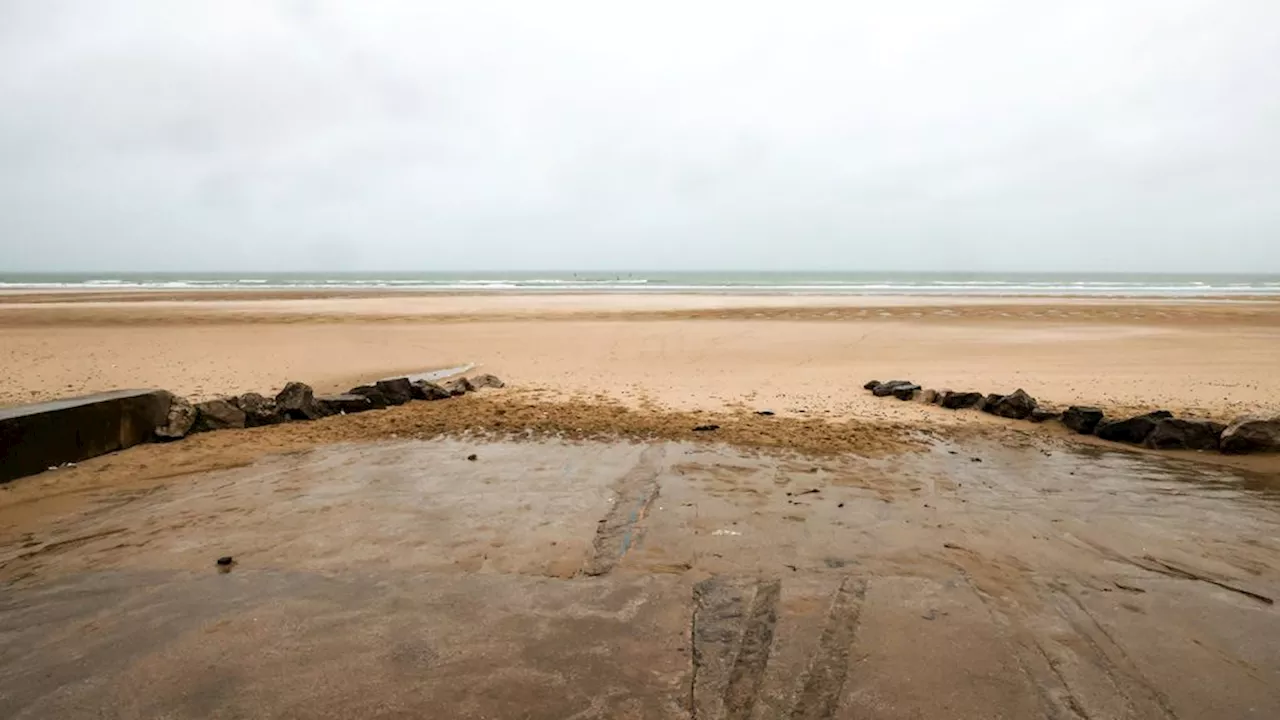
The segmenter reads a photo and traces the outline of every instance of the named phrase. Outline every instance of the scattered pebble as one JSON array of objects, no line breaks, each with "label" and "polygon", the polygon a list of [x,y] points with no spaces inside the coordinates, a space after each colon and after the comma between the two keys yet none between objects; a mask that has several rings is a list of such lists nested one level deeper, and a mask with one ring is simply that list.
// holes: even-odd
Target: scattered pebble
[{"label": "scattered pebble", "polygon": [[473,453],[473,454],[468,455],[466,459],[469,461],[477,461],[478,459],[478,455]]},{"label": "scattered pebble", "polygon": [[694,432],[701,432],[714,431],[720,429],[720,426],[715,424],[708,424],[704,425],[695,426],[693,429]]}]

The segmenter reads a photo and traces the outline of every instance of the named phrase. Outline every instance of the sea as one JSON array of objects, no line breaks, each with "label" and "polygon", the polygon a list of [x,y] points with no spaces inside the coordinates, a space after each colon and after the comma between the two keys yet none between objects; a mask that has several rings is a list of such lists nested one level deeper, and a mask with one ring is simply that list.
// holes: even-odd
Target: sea
[{"label": "sea", "polygon": [[1039,273],[814,271],[810,272],[749,272],[659,271],[603,272],[572,271],[508,272],[242,272],[88,273],[0,273],[0,291],[75,290],[365,290],[458,293],[627,293],[638,294],[693,293],[720,294],[829,295],[1123,296],[1223,296],[1280,295],[1280,274]]}]

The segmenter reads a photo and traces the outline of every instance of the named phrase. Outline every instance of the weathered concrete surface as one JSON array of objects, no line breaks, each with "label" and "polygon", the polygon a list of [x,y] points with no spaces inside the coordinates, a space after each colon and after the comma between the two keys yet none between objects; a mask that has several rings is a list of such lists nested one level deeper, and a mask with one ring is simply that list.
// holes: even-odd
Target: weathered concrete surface
[{"label": "weathered concrete surface", "polygon": [[0,482],[5,482],[69,462],[76,462],[151,440],[156,427],[165,423],[171,399],[170,393],[159,390],[122,390],[31,405],[0,409]]},{"label": "weathered concrete surface", "polygon": [[[883,460],[776,458],[702,446],[432,441],[328,448],[97,499],[83,513],[0,525],[0,718],[448,717],[453,718],[833,718],[1272,718],[1280,716],[1280,617],[1262,598],[1280,596],[1280,480],[1122,452],[1071,453],[1045,448],[960,447]],[[229,574],[213,566],[220,555],[236,556]]]}]

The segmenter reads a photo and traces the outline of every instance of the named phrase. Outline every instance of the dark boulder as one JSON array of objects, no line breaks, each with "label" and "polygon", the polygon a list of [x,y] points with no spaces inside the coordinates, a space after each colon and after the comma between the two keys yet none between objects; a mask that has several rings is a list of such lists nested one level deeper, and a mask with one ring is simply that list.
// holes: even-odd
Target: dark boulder
[{"label": "dark boulder", "polygon": [[921,390],[920,385],[910,384],[896,386],[892,392],[893,396],[902,401],[909,401],[914,399],[917,392]]},{"label": "dark boulder", "polygon": [[1063,424],[1070,429],[1080,434],[1092,434],[1104,417],[1103,411],[1095,407],[1083,406],[1071,406],[1063,413],[1062,420]]},{"label": "dark boulder", "polygon": [[962,409],[975,407],[981,404],[984,398],[981,393],[973,392],[957,392],[947,391],[943,393],[940,402],[941,406],[948,409]]},{"label": "dark boulder", "polygon": [[289,382],[275,398],[277,410],[282,418],[294,420],[314,420],[324,416],[324,411],[315,401],[313,388],[301,382]]},{"label": "dark boulder", "polygon": [[155,435],[161,440],[174,440],[183,438],[191,431],[198,417],[198,412],[193,404],[185,398],[175,396],[171,398],[165,424],[155,428]]},{"label": "dark boulder", "polygon": [[388,403],[392,405],[401,405],[406,403],[413,399],[412,383],[406,378],[396,378],[394,379],[380,380],[375,383],[375,387],[382,392]]},{"label": "dark boulder", "polygon": [[871,380],[864,384],[863,389],[868,390],[873,390],[881,384],[879,380]]},{"label": "dark boulder", "polygon": [[437,384],[426,380],[419,380],[412,383],[412,388],[414,399],[431,401],[448,399],[452,396],[449,391]]},{"label": "dark boulder", "polygon": [[1172,413],[1165,411],[1155,411],[1150,413],[1121,420],[1100,423],[1095,430],[1095,435],[1104,440],[1134,444],[1142,444],[1154,430],[1158,422],[1165,419],[1172,418]]},{"label": "dark boulder", "polygon": [[1041,423],[1058,418],[1063,414],[1059,411],[1041,407],[1035,407],[1027,417],[1032,423]]},{"label": "dark boulder", "polygon": [[372,409],[384,409],[390,405],[389,401],[381,389],[375,386],[366,385],[356,387],[349,390],[347,394],[364,396],[369,400]]},{"label": "dark boulder", "polygon": [[911,387],[919,390],[919,386],[909,381],[897,380],[877,384],[872,390],[873,395],[877,397],[887,397],[893,395],[895,390],[900,387]]},{"label": "dark boulder", "polygon": [[1280,452],[1280,415],[1269,419],[1253,416],[1247,416],[1236,419],[1222,432],[1220,448],[1223,452],[1235,454],[1258,452]]},{"label": "dark boulder", "polygon": [[999,403],[1006,397],[1000,394],[992,393],[987,395],[986,395],[979,407],[979,409],[985,412],[994,414],[995,409]]},{"label": "dark boulder", "polygon": [[197,411],[197,416],[192,432],[199,432],[238,428],[244,428],[246,424],[246,414],[228,399],[216,399],[194,404]]},{"label": "dark boulder", "polygon": [[1147,447],[1157,449],[1218,450],[1221,436],[1226,427],[1224,424],[1207,420],[1167,418],[1157,422],[1153,430],[1147,437],[1144,443]]},{"label": "dark boulder", "polygon": [[470,383],[475,389],[486,388],[503,388],[506,384],[495,375],[489,374],[482,374],[469,378]]},{"label": "dark boulder", "polygon": [[1003,397],[991,408],[991,413],[1001,417],[1015,419],[1024,419],[1030,416],[1037,405],[1037,400],[1020,388],[1011,394]]},{"label": "dark boulder", "polygon": [[440,383],[440,386],[452,396],[460,396],[472,391],[475,389],[467,379],[464,377]]},{"label": "dark boulder", "polygon": [[340,394],[338,395],[321,396],[316,398],[317,403],[330,415],[357,413],[373,409],[374,407],[369,398],[361,395],[351,394]]},{"label": "dark boulder", "polygon": [[245,413],[246,419],[245,423],[247,427],[255,427],[276,424],[285,420],[278,412],[275,401],[256,393],[246,393],[233,400],[236,406]]}]

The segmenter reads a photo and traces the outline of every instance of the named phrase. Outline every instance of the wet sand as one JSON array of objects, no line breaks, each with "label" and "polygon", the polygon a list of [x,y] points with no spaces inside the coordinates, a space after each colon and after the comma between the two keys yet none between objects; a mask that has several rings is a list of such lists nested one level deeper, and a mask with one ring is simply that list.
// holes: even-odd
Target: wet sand
[{"label": "wet sand", "polygon": [[[1280,711],[1280,624],[1269,598],[1280,597],[1280,477],[1133,453],[1068,447],[1054,440],[1008,443],[936,441],[915,449],[820,456],[688,442],[416,440],[405,437],[272,455],[244,467],[141,480],[128,487],[100,486],[74,503],[59,503],[53,487],[0,510],[5,532],[0,630],[0,715],[7,717],[172,717],[882,718],[1275,717]],[[226,574],[213,565],[224,554],[237,560]],[[93,475],[107,457],[74,470]]]}]

